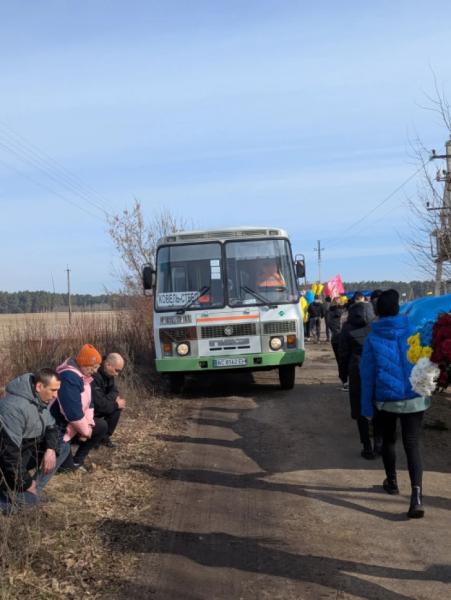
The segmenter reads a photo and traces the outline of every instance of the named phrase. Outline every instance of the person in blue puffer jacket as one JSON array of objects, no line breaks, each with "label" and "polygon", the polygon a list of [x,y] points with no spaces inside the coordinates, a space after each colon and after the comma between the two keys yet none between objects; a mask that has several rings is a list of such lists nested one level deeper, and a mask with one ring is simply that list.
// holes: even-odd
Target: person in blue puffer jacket
[{"label": "person in blue puffer jacket", "polygon": [[372,324],[371,330],[365,341],[360,365],[361,383],[361,412],[364,417],[372,418],[376,407],[380,412],[380,421],[383,437],[382,454],[386,476],[382,486],[388,494],[399,494],[396,472],[396,454],[395,450],[397,421],[400,419],[403,444],[406,453],[412,490],[409,510],[407,514],[409,518],[420,518],[424,516],[424,510],[422,498],[422,462],[420,446],[421,429],[424,412],[430,405],[430,397],[420,397],[412,388],[409,379],[413,366],[407,359],[408,338],[413,332],[406,315],[399,315],[399,294],[394,290],[387,290],[382,293],[377,301],[377,312],[380,318]]}]

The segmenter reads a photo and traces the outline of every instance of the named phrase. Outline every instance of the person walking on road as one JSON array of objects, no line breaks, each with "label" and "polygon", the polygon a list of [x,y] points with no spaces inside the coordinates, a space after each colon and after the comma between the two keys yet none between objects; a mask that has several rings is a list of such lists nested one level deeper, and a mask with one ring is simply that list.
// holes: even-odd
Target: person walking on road
[{"label": "person walking on road", "polygon": [[407,360],[408,338],[412,332],[406,316],[399,314],[399,293],[392,289],[383,292],[377,300],[377,311],[379,319],[372,324],[372,328],[365,341],[360,366],[362,389],[362,416],[373,417],[375,408],[379,409],[383,437],[382,454],[386,476],[382,486],[388,494],[399,494],[396,467],[396,433],[397,421],[400,421],[404,449],[406,454],[411,487],[410,505],[407,514],[408,518],[420,518],[424,516],[424,509],[422,495],[422,478],[423,472],[420,439],[423,416],[425,411],[430,405],[430,398],[419,396],[412,388],[409,378],[413,365]]},{"label": "person walking on road", "polygon": [[324,308],[323,304],[320,299],[319,295],[315,295],[314,301],[309,305],[308,310],[310,326],[310,335],[314,337],[316,342],[320,342],[321,321],[324,316]]},{"label": "person walking on road", "polygon": [[368,311],[362,296],[356,295],[356,299],[350,308],[347,321],[343,326],[340,337],[338,354],[339,358],[339,372],[342,380],[349,380],[349,397],[351,413],[351,418],[356,420],[362,446],[361,456],[368,460],[376,458],[376,454],[380,453],[382,443],[378,426],[378,415],[377,410],[373,418],[374,440],[374,449],[371,438],[370,421],[361,414],[361,395],[360,362],[364,341],[371,328],[370,323],[374,319],[372,311]]}]

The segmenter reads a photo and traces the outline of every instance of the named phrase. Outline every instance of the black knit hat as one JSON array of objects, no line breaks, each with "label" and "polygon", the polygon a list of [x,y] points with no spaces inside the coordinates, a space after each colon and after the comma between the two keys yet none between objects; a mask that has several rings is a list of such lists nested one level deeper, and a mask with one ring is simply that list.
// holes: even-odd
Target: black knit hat
[{"label": "black knit hat", "polygon": [[378,297],[377,302],[377,312],[380,317],[392,316],[396,316],[399,312],[399,295],[397,291],[393,289],[390,289],[385,291]]}]

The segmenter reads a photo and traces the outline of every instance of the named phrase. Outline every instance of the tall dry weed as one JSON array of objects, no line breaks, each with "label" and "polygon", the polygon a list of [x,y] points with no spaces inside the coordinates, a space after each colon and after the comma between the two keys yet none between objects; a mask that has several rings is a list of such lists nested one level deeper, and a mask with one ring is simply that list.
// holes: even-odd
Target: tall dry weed
[{"label": "tall dry weed", "polygon": [[10,379],[26,372],[32,372],[42,367],[55,367],[68,357],[75,355],[83,344],[91,343],[103,354],[118,352],[125,357],[128,366],[125,374],[130,374],[133,366],[138,363],[145,364],[151,369],[152,359],[151,309],[146,299],[137,299],[131,309],[124,311],[99,314],[93,313],[75,313],[71,322],[52,321],[50,316],[46,315],[41,318],[23,319],[20,327],[10,326],[4,331],[0,365],[0,391]]},{"label": "tall dry weed", "polygon": [[[142,398],[154,397],[156,384],[152,372],[152,335],[151,306],[148,299],[136,299],[129,310],[107,314],[77,313],[73,315],[71,323],[52,320],[51,315],[44,315],[40,318],[23,318],[19,327],[10,326],[3,334],[0,350],[0,395],[9,381],[24,372],[33,372],[42,367],[55,367],[68,357],[75,355],[83,344],[91,343],[103,354],[118,352],[126,359],[126,366],[121,383],[121,391],[131,402],[126,404],[139,412],[147,409],[141,405]],[[35,581],[38,576],[35,568],[40,546],[46,535],[41,510],[30,508],[8,517],[0,515],[0,600],[8,600],[24,597],[21,591],[31,585],[30,578]],[[51,546],[48,551],[50,563],[58,564],[58,546]],[[49,593],[43,597],[60,597],[55,589],[55,595]]]}]

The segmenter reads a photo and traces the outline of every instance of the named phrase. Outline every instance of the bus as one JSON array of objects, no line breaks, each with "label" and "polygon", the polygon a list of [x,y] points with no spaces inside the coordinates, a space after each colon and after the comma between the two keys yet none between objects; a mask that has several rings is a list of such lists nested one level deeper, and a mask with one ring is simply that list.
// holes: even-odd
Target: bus
[{"label": "bus", "polygon": [[154,313],[153,317],[156,371],[169,377],[171,390],[175,393],[181,392],[186,374],[232,370],[262,370],[277,369],[281,388],[287,390],[294,387],[296,366],[302,366],[305,356],[303,322],[300,311],[297,279],[305,277],[305,264],[302,254],[294,260],[287,232],[282,229],[267,227],[240,227],[222,230],[182,231],[161,238],[157,243],[156,268],[148,263],[143,269],[144,290],[154,296]]}]

